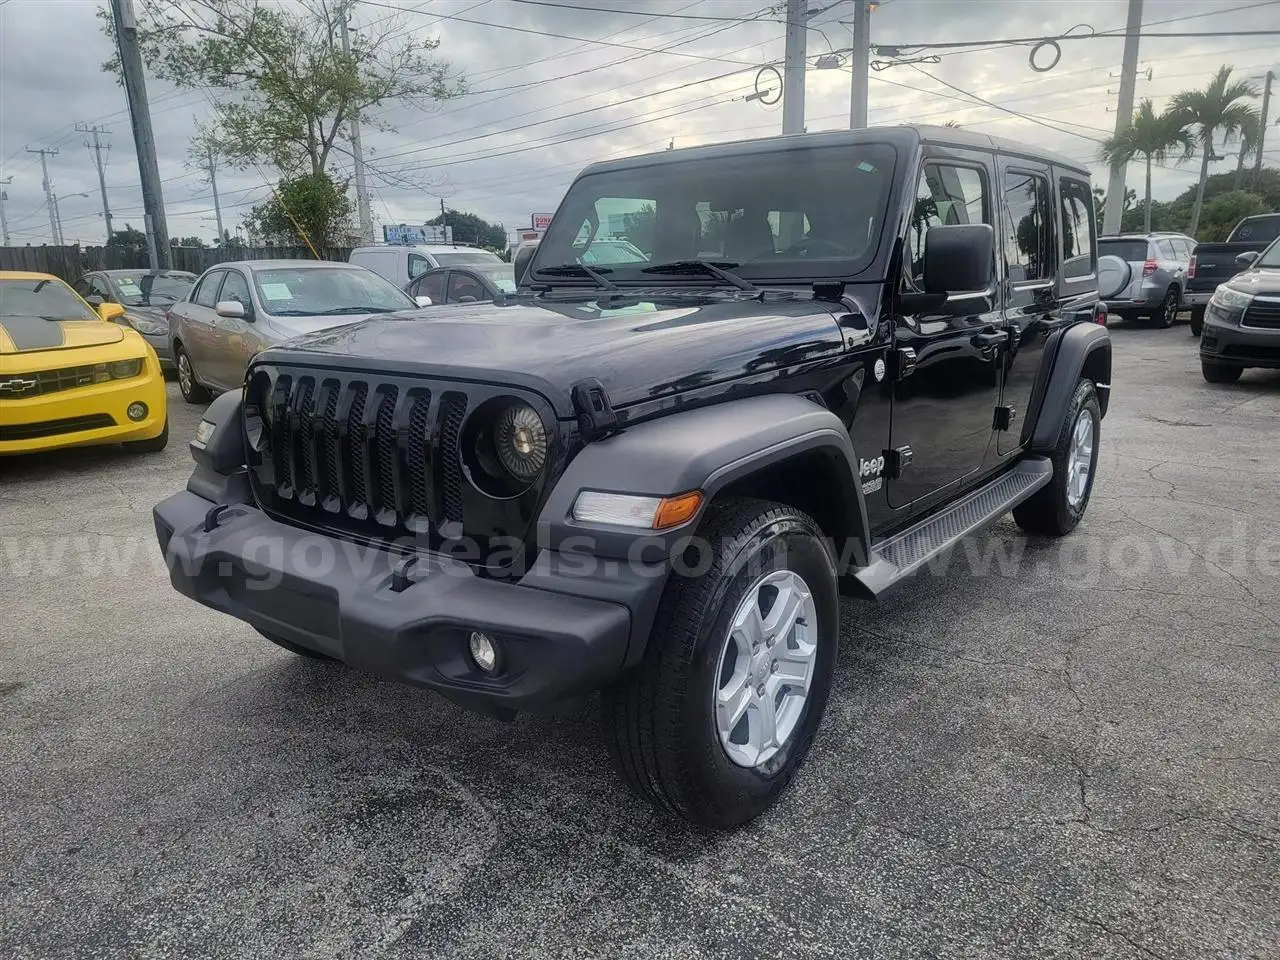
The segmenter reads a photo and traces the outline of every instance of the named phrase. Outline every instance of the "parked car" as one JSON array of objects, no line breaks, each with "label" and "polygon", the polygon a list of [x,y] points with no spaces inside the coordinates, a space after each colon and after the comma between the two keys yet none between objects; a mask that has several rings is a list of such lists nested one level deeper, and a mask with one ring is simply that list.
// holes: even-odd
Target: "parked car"
[{"label": "parked car", "polygon": [[402,289],[411,281],[429,270],[441,267],[467,264],[492,266],[503,262],[498,256],[484,249],[462,245],[375,245],[355,248],[350,254],[349,262],[372,270]]},{"label": "parked car", "polygon": [[[283,649],[415,684],[494,715],[571,710],[599,690],[605,739],[625,782],[660,808],[713,828],[734,828],[765,811],[791,783],[816,736],[838,663],[841,592],[876,598],[909,581],[927,562],[1007,513],[1034,534],[1065,536],[1084,518],[1100,463],[1100,429],[1111,391],[1111,346],[1099,293],[1090,171],[1082,163],[1018,143],[952,128],[893,126],[705,146],[592,165],[570,187],[521,283],[541,294],[488,305],[435,307],[430,322],[378,321],[269,348],[253,360],[244,391],[222,396],[203,413],[191,482],[155,507],[155,529],[179,592],[246,621]],[[610,218],[652,211],[654,247],[644,262],[580,263]]]},{"label": "parked car", "polygon": [[73,287],[92,306],[97,307],[104,303],[116,303],[125,307],[125,312],[115,321],[133,327],[155,350],[162,368],[167,371],[174,369],[167,313],[169,307],[186,296],[197,279],[197,275],[186,271],[151,271],[118,269],[95,271],[85,274]]},{"label": "parked car", "polygon": [[1195,336],[1201,336],[1207,304],[1219,285],[1228,281],[1239,271],[1248,265],[1248,261],[1239,259],[1242,254],[1258,254],[1280,235],[1280,213],[1247,216],[1235,226],[1225,242],[1198,244],[1189,271],[1188,289],[1192,298],[1191,333]]},{"label": "parked car", "polygon": [[1196,244],[1192,238],[1180,234],[1166,233],[1138,234],[1099,237],[1098,250],[1100,256],[1116,257],[1128,266],[1127,280],[1120,291],[1106,299],[1111,312],[1131,321],[1144,316],[1164,328],[1172,327],[1182,307],[1189,267]]},{"label": "parked car", "polygon": [[116,444],[135,452],[156,452],[166,447],[168,435],[165,385],[156,352],[138,332],[114,322],[125,309],[116,303],[103,303],[96,310],[60,279],[46,274],[4,271],[0,273],[0,454],[26,453],[70,446]]},{"label": "parked car", "polygon": [[404,291],[414,297],[428,297],[433,304],[451,304],[495,301],[515,292],[517,288],[512,264],[500,262],[495,265],[477,265],[465,267],[438,268],[429,271],[407,285]]},{"label": "parked car", "polygon": [[207,403],[212,394],[241,387],[250,358],[266,347],[302,334],[359,322],[375,315],[414,309],[421,305],[377,274],[362,267],[326,261],[286,260],[253,260],[217,264],[204,273],[185,298],[169,309],[172,350],[182,396],[190,403]]},{"label": "parked car", "polygon": [[1259,255],[1249,250],[1237,255],[1249,267],[1217,288],[1207,306],[1200,346],[1202,372],[1206,381],[1213,383],[1232,383],[1238,380],[1244,369],[1254,367],[1280,369],[1280,239],[1272,241]]}]

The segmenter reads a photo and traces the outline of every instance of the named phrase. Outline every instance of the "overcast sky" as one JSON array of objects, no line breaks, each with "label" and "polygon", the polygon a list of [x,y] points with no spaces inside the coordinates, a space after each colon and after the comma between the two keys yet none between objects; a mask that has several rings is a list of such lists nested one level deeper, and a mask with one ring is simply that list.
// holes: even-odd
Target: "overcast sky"
[{"label": "overcast sky", "polygon": [[[421,222],[438,213],[441,200],[512,228],[528,224],[531,213],[553,212],[577,169],[594,160],[710,142],[767,136],[781,131],[781,107],[745,101],[757,73],[751,65],[780,61],[785,41],[781,16],[760,0],[546,0],[563,5],[643,11],[643,15],[566,9],[504,0],[370,0],[355,9],[356,27],[399,16],[402,29],[440,38],[438,55],[466,77],[473,93],[427,112],[387,109],[381,118],[398,132],[365,131],[366,155],[374,169],[431,186],[411,189],[372,177],[374,222]],[[0,0],[0,179],[11,176],[6,209],[14,243],[48,243],[51,235],[38,157],[26,147],[57,147],[48,165],[68,242],[99,243],[104,236],[97,176],[76,122],[100,124],[111,129],[107,189],[116,227],[142,223],[141,197],[124,92],[98,67],[111,53],[94,13],[106,0]],[[957,121],[969,129],[1027,141],[1094,164],[1096,182],[1106,182],[1095,153],[1112,127],[1123,40],[1112,38],[1064,42],[1058,67],[1041,75],[1029,69],[1027,46],[943,54],[941,63],[894,67],[871,74],[871,124]],[[899,45],[1040,35],[1124,29],[1127,0],[889,0],[871,15],[874,42]],[[202,174],[183,167],[194,122],[209,115],[208,97],[150,79],[149,89],[170,233],[214,238],[211,192]],[[1280,69],[1280,48],[1274,35],[1223,38],[1143,38],[1138,92],[1161,107],[1179,89],[1204,85],[1220,63],[1233,64],[1242,78]],[[1280,0],[1145,0],[1144,26],[1158,32],[1280,30]],[[808,71],[806,117],[809,131],[848,127],[850,74],[844,69]],[[811,0],[816,28],[807,33],[809,55],[849,47],[851,1]],[[260,174],[226,170],[218,177],[225,224],[230,228],[269,193]],[[1155,171],[1155,196],[1169,199],[1195,181],[1198,162]],[[973,102],[940,80],[1042,121],[1037,123]],[[1280,128],[1272,126],[1266,161],[1280,166]],[[1141,168],[1130,167],[1129,186],[1141,188]],[[777,81],[767,73],[761,86],[773,91]],[[1235,169],[1231,158],[1212,169]]]}]

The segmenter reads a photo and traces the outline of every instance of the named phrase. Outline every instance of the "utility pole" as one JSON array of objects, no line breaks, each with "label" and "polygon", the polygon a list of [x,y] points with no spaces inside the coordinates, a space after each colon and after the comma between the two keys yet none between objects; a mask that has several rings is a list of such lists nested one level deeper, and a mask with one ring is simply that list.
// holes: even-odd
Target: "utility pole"
[{"label": "utility pole", "polygon": [[172,265],[169,239],[142,61],[138,41],[138,30],[132,0],[110,0],[136,149],[145,215],[144,219],[151,270],[170,269]]},{"label": "utility pole", "polygon": [[866,0],[857,0],[853,23],[853,46],[851,59],[852,67],[850,118],[850,129],[862,129],[868,126],[869,74],[871,53],[870,34],[870,15],[874,5]]},{"label": "utility pole", "polygon": [[[1140,36],[1142,24],[1142,0],[1129,0],[1123,52],[1122,70],[1119,87],[1115,131],[1117,137],[1125,132],[1131,124],[1133,115]],[[1104,235],[1120,233],[1126,188],[1126,167],[1122,165],[1111,169],[1106,194],[1103,228]]]},{"label": "utility pole", "polygon": [[[0,234],[3,240],[3,245],[7,247],[11,245],[10,237],[5,209],[5,204],[8,198],[6,190],[0,189]],[[12,176],[0,181],[0,187],[9,185],[12,181]]]},{"label": "utility pole", "polygon": [[57,148],[52,149],[44,148],[33,149],[28,147],[27,152],[40,154],[43,180],[42,184],[46,197],[46,205],[48,209],[53,246],[61,246],[61,240],[58,229],[58,223],[56,207],[56,202],[53,196],[52,188],[47,169],[47,156],[56,156],[58,152]]},{"label": "utility pole", "polygon": [[[100,187],[106,231],[107,241],[109,243],[113,234],[112,219],[108,202],[103,160],[102,156],[103,148],[99,138],[101,134],[109,134],[110,131],[95,125],[76,124],[75,130],[92,135],[92,143],[86,141],[84,146],[94,152]],[[105,148],[109,151],[109,143]]]},{"label": "utility pole", "polygon": [[785,52],[783,94],[783,135],[803,133],[805,124],[806,14],[807,0],[787,0],[786,17]]},{"label": "utility pole", "polygon": [[[350,122],[352,152],[354,159],[354,174],[359,227],[361,240],[365,242],[373,242],[373,227],[368,194],[366,188],[366,174],[360,136],[360,126],[357,112],[353,113]],[[344,54],[349,57],[351,53],[347,20],[349,8],[342,10],[339,20],[340,35]]]},{"label": "utility pole", "polygon": [[221,246],[224,242],[224,231],[216,180],[217,159],[212,144],[208,146],[206,158],[207,162],[206,170],[208,174],[212,192],[217,232],[217,245]]},{"label": "utility pole", "polygon": [[1269,122],[1269,109],[1272,86],[1275,76],[1274,71],[1268,71],[1266,75],[1262,102],[1258,141],[1256,147],[1256,154],[1254,166],[1254,177],[1255,185],[1260,185],[1267,126]]}]

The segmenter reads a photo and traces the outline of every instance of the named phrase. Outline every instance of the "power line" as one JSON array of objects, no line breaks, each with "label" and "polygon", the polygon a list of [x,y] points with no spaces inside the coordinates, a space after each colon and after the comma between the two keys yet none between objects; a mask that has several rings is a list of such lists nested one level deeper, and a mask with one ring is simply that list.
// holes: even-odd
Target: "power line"
[{"label": "power line", "polygon": [[632,16],[643,16],[659,19],[672,19],[740,23],[754,22],[749,19],[719,16],[699,15],[691,15],[676,13],[653,13],[648,11],[590,6],[583,6],[552,2],[548,0],[509,0],[509,2],[575,12],[596,12]]}]

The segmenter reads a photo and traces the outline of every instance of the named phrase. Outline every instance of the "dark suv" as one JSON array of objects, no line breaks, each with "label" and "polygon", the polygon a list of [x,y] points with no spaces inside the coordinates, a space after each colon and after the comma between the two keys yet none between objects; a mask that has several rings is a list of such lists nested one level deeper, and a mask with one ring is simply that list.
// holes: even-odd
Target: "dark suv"
[{"label": "dark suv", "polygon": [[[156,530],[178,591],[245,621],[282,648],[435,690],[461,704],[498,715],[572,710],[599,690],[607,743],[625,780],[653,803],[703,825],[731,828],[763,812],[790,783],[818,731],[836,662],[841,594],[877,598],[914,575],[926,562],[1009,511],[1025,530],[1056,537],[1075,528],[1090,501],[1110,387],[1111,347],[1097,290],[1092,193],[1086,167],[1027,146],[948,128],[892,127],[709,146],[593,165],[573,183],[530,263],[516,266],[522,289],[503,303],[434,308],[429,323],[392,315],[268,348],[251,363],[243,390],[212,403],[191,446],[196,465],[187,487],[155,507]],[[624,235],[644,256],[611,262],[604,242]]]}]

